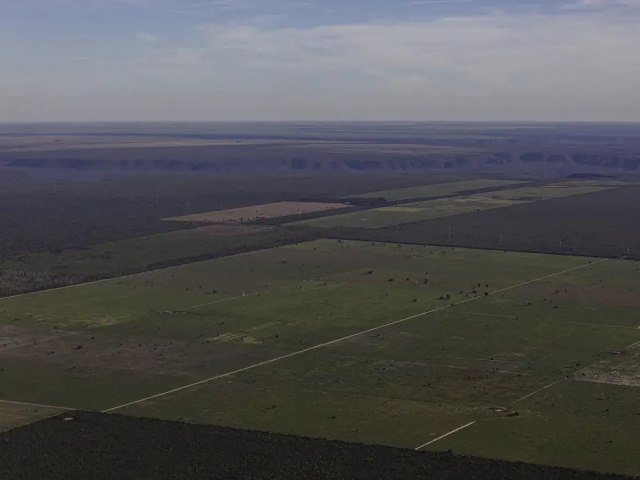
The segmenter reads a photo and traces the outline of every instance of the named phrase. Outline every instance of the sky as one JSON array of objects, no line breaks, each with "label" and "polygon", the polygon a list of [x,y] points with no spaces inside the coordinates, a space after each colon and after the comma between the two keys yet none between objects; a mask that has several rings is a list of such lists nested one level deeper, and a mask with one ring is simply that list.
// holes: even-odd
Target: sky
[{"label": "sky", "polygon": [[0,122],[59,121],[209,121],[295,120],[592,121],[640,121],[640,0],[140,0],[0,0]]}]

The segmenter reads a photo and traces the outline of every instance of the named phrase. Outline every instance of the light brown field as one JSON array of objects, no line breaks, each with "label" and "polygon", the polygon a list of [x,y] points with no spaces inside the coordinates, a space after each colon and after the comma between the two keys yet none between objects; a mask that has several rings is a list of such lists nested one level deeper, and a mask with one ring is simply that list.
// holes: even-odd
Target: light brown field
[{"label": "light brown field", "polygon": [[266,204],[240,208],[202,213],[165,219],[172,221],[207,223],[245,223],[261,219],[266,219],[277,218],[316,212],[345,208],[351,206],[344,203],[295,202],[277,202],[279,203]]}]

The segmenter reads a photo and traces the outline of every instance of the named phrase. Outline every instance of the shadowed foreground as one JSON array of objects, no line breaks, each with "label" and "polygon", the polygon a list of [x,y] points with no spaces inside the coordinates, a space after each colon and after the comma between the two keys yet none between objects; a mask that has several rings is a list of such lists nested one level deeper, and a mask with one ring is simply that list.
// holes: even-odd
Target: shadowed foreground
[{"label": "shadowed foreground", "polygon": [[445,453],[433,453],[311,439],[231,429],[85,412],[72,412],[38,422],[28,426],[0,434],[0,478],[16,480],[27,479],[204,479],[403,479],[423,478],[428,479],[614,479],[629,478],[518,463],[514,463],[459,456]]}]

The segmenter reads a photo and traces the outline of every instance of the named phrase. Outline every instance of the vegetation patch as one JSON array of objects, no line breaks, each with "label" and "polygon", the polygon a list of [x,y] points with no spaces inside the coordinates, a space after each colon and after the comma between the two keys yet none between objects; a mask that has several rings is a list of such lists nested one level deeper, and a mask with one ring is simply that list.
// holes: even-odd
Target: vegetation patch
[{"label": "vegetation patch", "polygon": [[385,207],[302,221],[292,225],[306,225],[325,228],[341,228],[381,229],[387,227],[407,224],[468,213],[472,213],[514,206],[519,204],[535,202],[595,192],[612,188],[608,183],[597,186],[593,182],[577,181],[538,186],[509,189],[500,191],[458,196],[451,198],[447,198],[404,204],[400,206]]},{"label": "vegetation patch", "polygon": [[223,210],[201,213],[178,217],[168,218],[166,220],[185,222],[203,223],[226,224],[250,223],[262,220],[308,214],[309,213],[327,211],[348,208],[349,204],[343,203],[294,202],[280,202],[276,203],[227,210]]},{"label": "vegetation patch", "polygon": [[542,201],[526,202],[504,208],[490,209],[439,218],[415,223],[372,230],[368,229],[344,231],[337,234],[343,238],[356,238],[361,240],[399,242],[522,251],[530,251],[547,253],[640,259],[640,229],[633,219],[640,218],[640,204],[637,200],[640,190],[639,186],[627,186],[622,188],[613,188],[593,193],[570,196]]},{"label": "vegetation patch", "polygon": [[525,182],[507,179],[487,179],[479,179],[427,185],[397,189],[379,191],[358,195],[355,197],[366,198],[382,198],[388,201],[408,200],[418,198],[435,197],[456,194],[469,191],[495,187],[501,187],[520,184]]}]

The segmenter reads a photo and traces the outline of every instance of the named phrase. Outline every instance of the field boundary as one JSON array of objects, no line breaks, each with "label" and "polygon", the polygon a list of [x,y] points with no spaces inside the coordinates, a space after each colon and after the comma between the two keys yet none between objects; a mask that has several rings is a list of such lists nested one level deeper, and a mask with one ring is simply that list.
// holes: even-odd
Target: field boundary
[{"label": "field boundary", "polygon": [[[326,239],[336,240],[389,245],[425,246],[432,247],[499,252],[520,253],[539,255],[550,255],[564,257],[601,259],[608,260],[614,259],[640,263],[640,258],[632,257],[625,257],[625,255],[609,256],[570,252],[557,252],[539,250],[492,247],[489,246],[485,247],[462,245],[454,242],[450,243],[434,243],[436,242],[423,243],[395,240],[388,240],[364,238],[357,235],[362,233],[359,229],[352,229],[353,236],[350,236],[349,232],[327,233]],[[427,221],[400,224],[400,230],[407,225],[414,225],[418,223],[424,223]],[[381,229],[369,229],[373,232]],[[384,229],[395,227],[384,227]]]},{"label": "field boundary", "polygon": [[[160,393],[112,407],[103,411],[103,413],[108,413],[186,390],[220,379],[260,367],[271,364],[339,343],[367,334],[448,309],[486,297],[483,295],[478,295],[473,297],[416,314],[391,322],[371,328],[313,346],[260,362],[235,370],[217,375]],[[591,261],[586,264],[581,265],[506,287],[490,292],[489,295],[493,295],[571,272],[593,266],[608,260],[606,258],[595,262]]]},{"label": "field boundary", "polygon": [[554,381],[530,393],[523,396],[512,402],[513,404],[518,403],[533,396],[554,386],[566,380],[566,378],[562,378]]},{"label": "field boundary", "polygon": [[[243,252],[181,263],[128,274],[98,279],[51,288],[47,288],[8,296],[0,296],[0,303],[4,300],[13,299],[33,295],[98,284],[131,278],[172,269],[181,268],[195,264],[262,253],[277,249],[324,240],[366,243],[372,243],[384,245],[403,245],[442,248],[454,248],[463,250],[486,251],[512,253],[520,253],[536,255],[552,255],[577,258],[606,260],[617,259],[621,257],[603,257],[561,252],[557,253],[528,250],[520,250],[493,248],[486,248],[466,246],[437,244],[433,243],[426,244],[422,243],[396,241],[374,240],[358,238],[351,238],[327,232],[327,234],[316,238],[304,240]],[[628,261],[637,261],[631,257]]]},{"label": "field boundary", "polygon": [[0,404],[4,403],[5,404],[15,405],[22,406],[27,406],[45,408],[61,410],[66,411],[75,411],[79,409],[73,408],[42,404],[35,403],[29,402],[25,402],[6,400],[0,399]]},{"label": "field boundary", "polygon": [[440,436],[419,446],[413,449],[417,451],[447,437],[456,433],[473,425],[477,423],[477,419],[473,421],[468,423],[451,431]]},{"label": "field boundary", "polygon": [[638,341],[627,347],[626,350],[632,350],[638,347],[640,347],[640,341]]},{"label": "field boundary", "polygon": [[[274,246],[246,252],[204,260],[157,268],[140,272],[106,278],[52,288],[2,297],[0,297],[0,303],[4,300],[17,298],[49,292],[57,291],[91,285],[95,285],[108,282],[126,279],[162,271],[179,268],[198,263],[220,260],[224,258],[231,258],[256,254],[280,248],[285,248],[294,244]],[[298,243],[308,243],[306,241]]]}]

